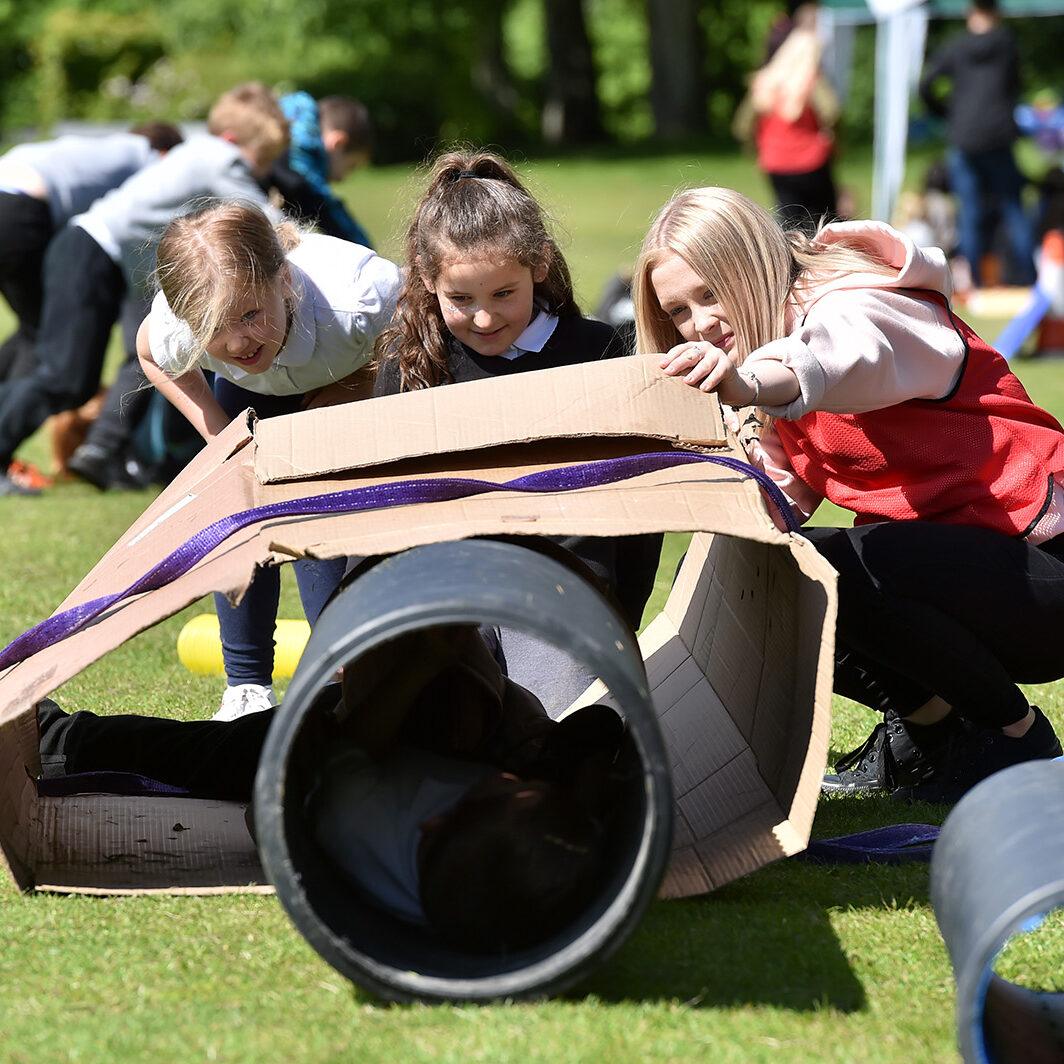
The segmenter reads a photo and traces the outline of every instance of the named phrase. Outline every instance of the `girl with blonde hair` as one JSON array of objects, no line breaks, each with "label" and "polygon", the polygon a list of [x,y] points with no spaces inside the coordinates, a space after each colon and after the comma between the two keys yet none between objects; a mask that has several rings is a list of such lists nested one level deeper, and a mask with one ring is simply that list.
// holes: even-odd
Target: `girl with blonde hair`
[{"label": "girl with blonde hair", "polygon": [[[170,222],[158,245],[156,276],[160,289],[138,334],[138,355],[147,377],[208,441],[249,406],[262,418],[364,398],[372,391],[371,347],[393,312],[400,279],[398,268],[366,247],[332,237],[302,233],[289,222],[275,228],[259,208],[243,203],[220,203],[197,209]],[[215,719],[226,720],[277,704],[272,690],[273,638],[279,591],[277,568],[260,569],[240,604],[231,608],[223,595],[216,596],[228,686]],[[296,563],[296,573],[307,618],[313,620],[343,574],[345,561]],[[213,387],[203,372],[213,372]]]},{"label": "girl with blonde hair", "polygon": [[853,222],[824,225],[814,237],[783,231],[760,205],[729,189],[703,188],[680,193],[662,209],[645,239],[635,271],[634,297],[638,350],[662,353],[661,370],[721,399],[728,422],[757,464],[779,485],[803,523],[825,497],[855,514],[855,528],[809,528],[804,533],[839,571],[835,690],[885,713],[863,747],[839,761],[822,786],[828,792],[886,791],[903,796],[950,802],[985,776],[1015,762],[1061,755],[1053,725],[1016,685],[1064,677],[1064,651],[1056,634],[1064,620],[1064,431],[1052,416],[1033,403],[1004,360],[952,313],[949,267],[940,249],[923,249],[882,222]]}]

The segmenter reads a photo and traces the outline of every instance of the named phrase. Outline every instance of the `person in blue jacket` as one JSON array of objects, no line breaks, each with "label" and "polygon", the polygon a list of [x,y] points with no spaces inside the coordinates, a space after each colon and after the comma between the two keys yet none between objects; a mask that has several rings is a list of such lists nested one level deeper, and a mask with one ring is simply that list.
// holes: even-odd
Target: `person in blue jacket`
[{"label": "person in blue jacket", "polygon": [[335,95],[316,100],[308,93],[300,91],[281,96],[280,105],[289,122],[290,142],[288,153],[274,165],[269,180],[283,198],[286,211],[316,226],[322,233],[373,248],[369,236],[330,187],[333,182],[338,182],[369,160],[372,141],[372,127],[366,106],[351,97]]}]

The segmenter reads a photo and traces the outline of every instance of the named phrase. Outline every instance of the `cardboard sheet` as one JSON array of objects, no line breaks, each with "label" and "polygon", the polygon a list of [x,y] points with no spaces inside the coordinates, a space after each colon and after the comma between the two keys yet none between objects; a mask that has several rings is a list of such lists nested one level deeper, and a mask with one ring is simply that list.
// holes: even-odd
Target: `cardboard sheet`
[{"label": "cardboard sheet", "polygon": [[[561,375],[541,374],[537,387],[529,388],[527,374],[517,374],[463,384],[461,388],[423,390],[320,411],[320,428],[312,437],[304,431],[299,414],[271,419],[257,428],[255,447],[255,470],[261,482],[304,478],[381,465],[412,457],[461,453],[557,436],[561,413],[568,437],[643,437],[664,442],[721,447],[727,443],[718,403],[707,403],[694,388],[678,395],[674,383],[656,371],[656,359],[632,359],[619,371],[620,362],[607,360],[571,367]],[[608,404],[599,400],[609,393]]]},{"label": "cardboard sheet", "polygon": [[[624,535],[656,531],[697,532],[667,606],[640,639],[668,748],[677,796],[677,845],[663,892],[670,897],[703,892],[806,845],[827,748],[835,601],[833,572],[803,538],[780,532],[754,479],[702,461],[647,473],[619,483],[536,495],[505,489],[447,501],[343,512],[257,518],[220,539],[189,570],[160,588],[120,601],[90,624],[0,673],[0,857],[20,887],[92,892],[262,890],[262,877],[237,805],[168,799],[38,798],[33,778],[37,770],[35,703],[102,655],[213,590],[240,597],[257,565],[282,563],[303,556],[326,557],[394,551],[440,540],[496,533]],[[59,606],[59,610],[123,590],[189,540],[235,514],[265,506],[406,480],[463,477],[502,483],[531,472],[678,448],[744,459],[737,443],[724,432],[717,401],[655,372],[653,355],[436,389],[258,422],[239,419],[197,456]]]}]

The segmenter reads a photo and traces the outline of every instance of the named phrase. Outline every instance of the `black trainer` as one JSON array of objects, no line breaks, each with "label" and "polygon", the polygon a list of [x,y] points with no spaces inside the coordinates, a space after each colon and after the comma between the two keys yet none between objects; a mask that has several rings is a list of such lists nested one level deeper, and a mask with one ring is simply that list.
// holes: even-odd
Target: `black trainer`
[{"label": "black trainer", "polygon": [[888,710],[884,717],[861,746],[835,762],[836,773],[823,776],[820,793],[848,795],[863,792],[894,792],[900,787],[917,784],[932,777],[938,769],[955,733],[964,728],[963,723],[953,713],[932,728],[920,729],[929,739],[934,734],[934,741],[923,741],[918,744],[904,721],[892,710]]},{"label": "black trainer", "polygon": [[67,469],[83,480],[91,484],[101,491],[114,490],[136,490],[148,486],[152,479],[150,473],[138,459],[113,455],[98,445],[86,442],[79,446],[67,461]]},{"label": "black trainer", "polygon": [[899,788],[894,795],[905,800],[941,803],[954,803],[979,782],[1000,770],[1029,760],[1048,759],[1062,756],[1062,747],[1052,725],[1039,708],[1034,706],[1035,719],[1025,735],[1018,738],[1005,735],[1000,729],[969,727],[964,734],[955,738],[939,771],[931,778]]},{"label": "black trainer", "polygon": [[82,443],[67,460],[67,469],[83,480],[102,491],[107,490],[110,484],[113,460],[108,452],[92,443]]}]

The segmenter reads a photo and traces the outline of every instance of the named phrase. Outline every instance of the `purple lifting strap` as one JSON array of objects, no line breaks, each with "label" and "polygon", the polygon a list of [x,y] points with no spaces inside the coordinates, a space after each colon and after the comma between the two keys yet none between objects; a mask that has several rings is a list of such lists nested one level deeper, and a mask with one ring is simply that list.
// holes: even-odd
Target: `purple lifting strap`
[{"label": "purple lifting strap", "polygon": [[185,788],[161,782],[134,772],[103,770],[98,770],[53,777],[41,778],[36,781],[38,797],[66,797],[77,794],[101,793],[153,797],[157,796],[172,797],[189,797],[194,795]]},{"label": "purple lifting strap", "polygon": [[351,489],[256,507],[218,520],[194,535],[125,590],[86,602],[56,614],[23,633],[0,652],[0,669],[10,667],[48,646],[75,633],[121,600],[162,587],[191,569],[233,533],[249,525],[277,518],[360,511],[458,499],[496,491],[548,493],[605,485],[674,466],[702,462],[718,464],[757,481],[776,506],[791,532],[800,528],[782,492],[764,472],[743,461],[726,456],[676,450],[616,458],[545,470],[501,483],[470,478],[415,479]]},{"label": "purple lifting strap", "polygon": [[939,834],[939,826],[906,823],[880,827],[852,834],[810,841],[806,850],[797,855],[804,859],[823,864],[859,864],[872,861],[891,864],[912,861],[930,861],[933,845]]}]

